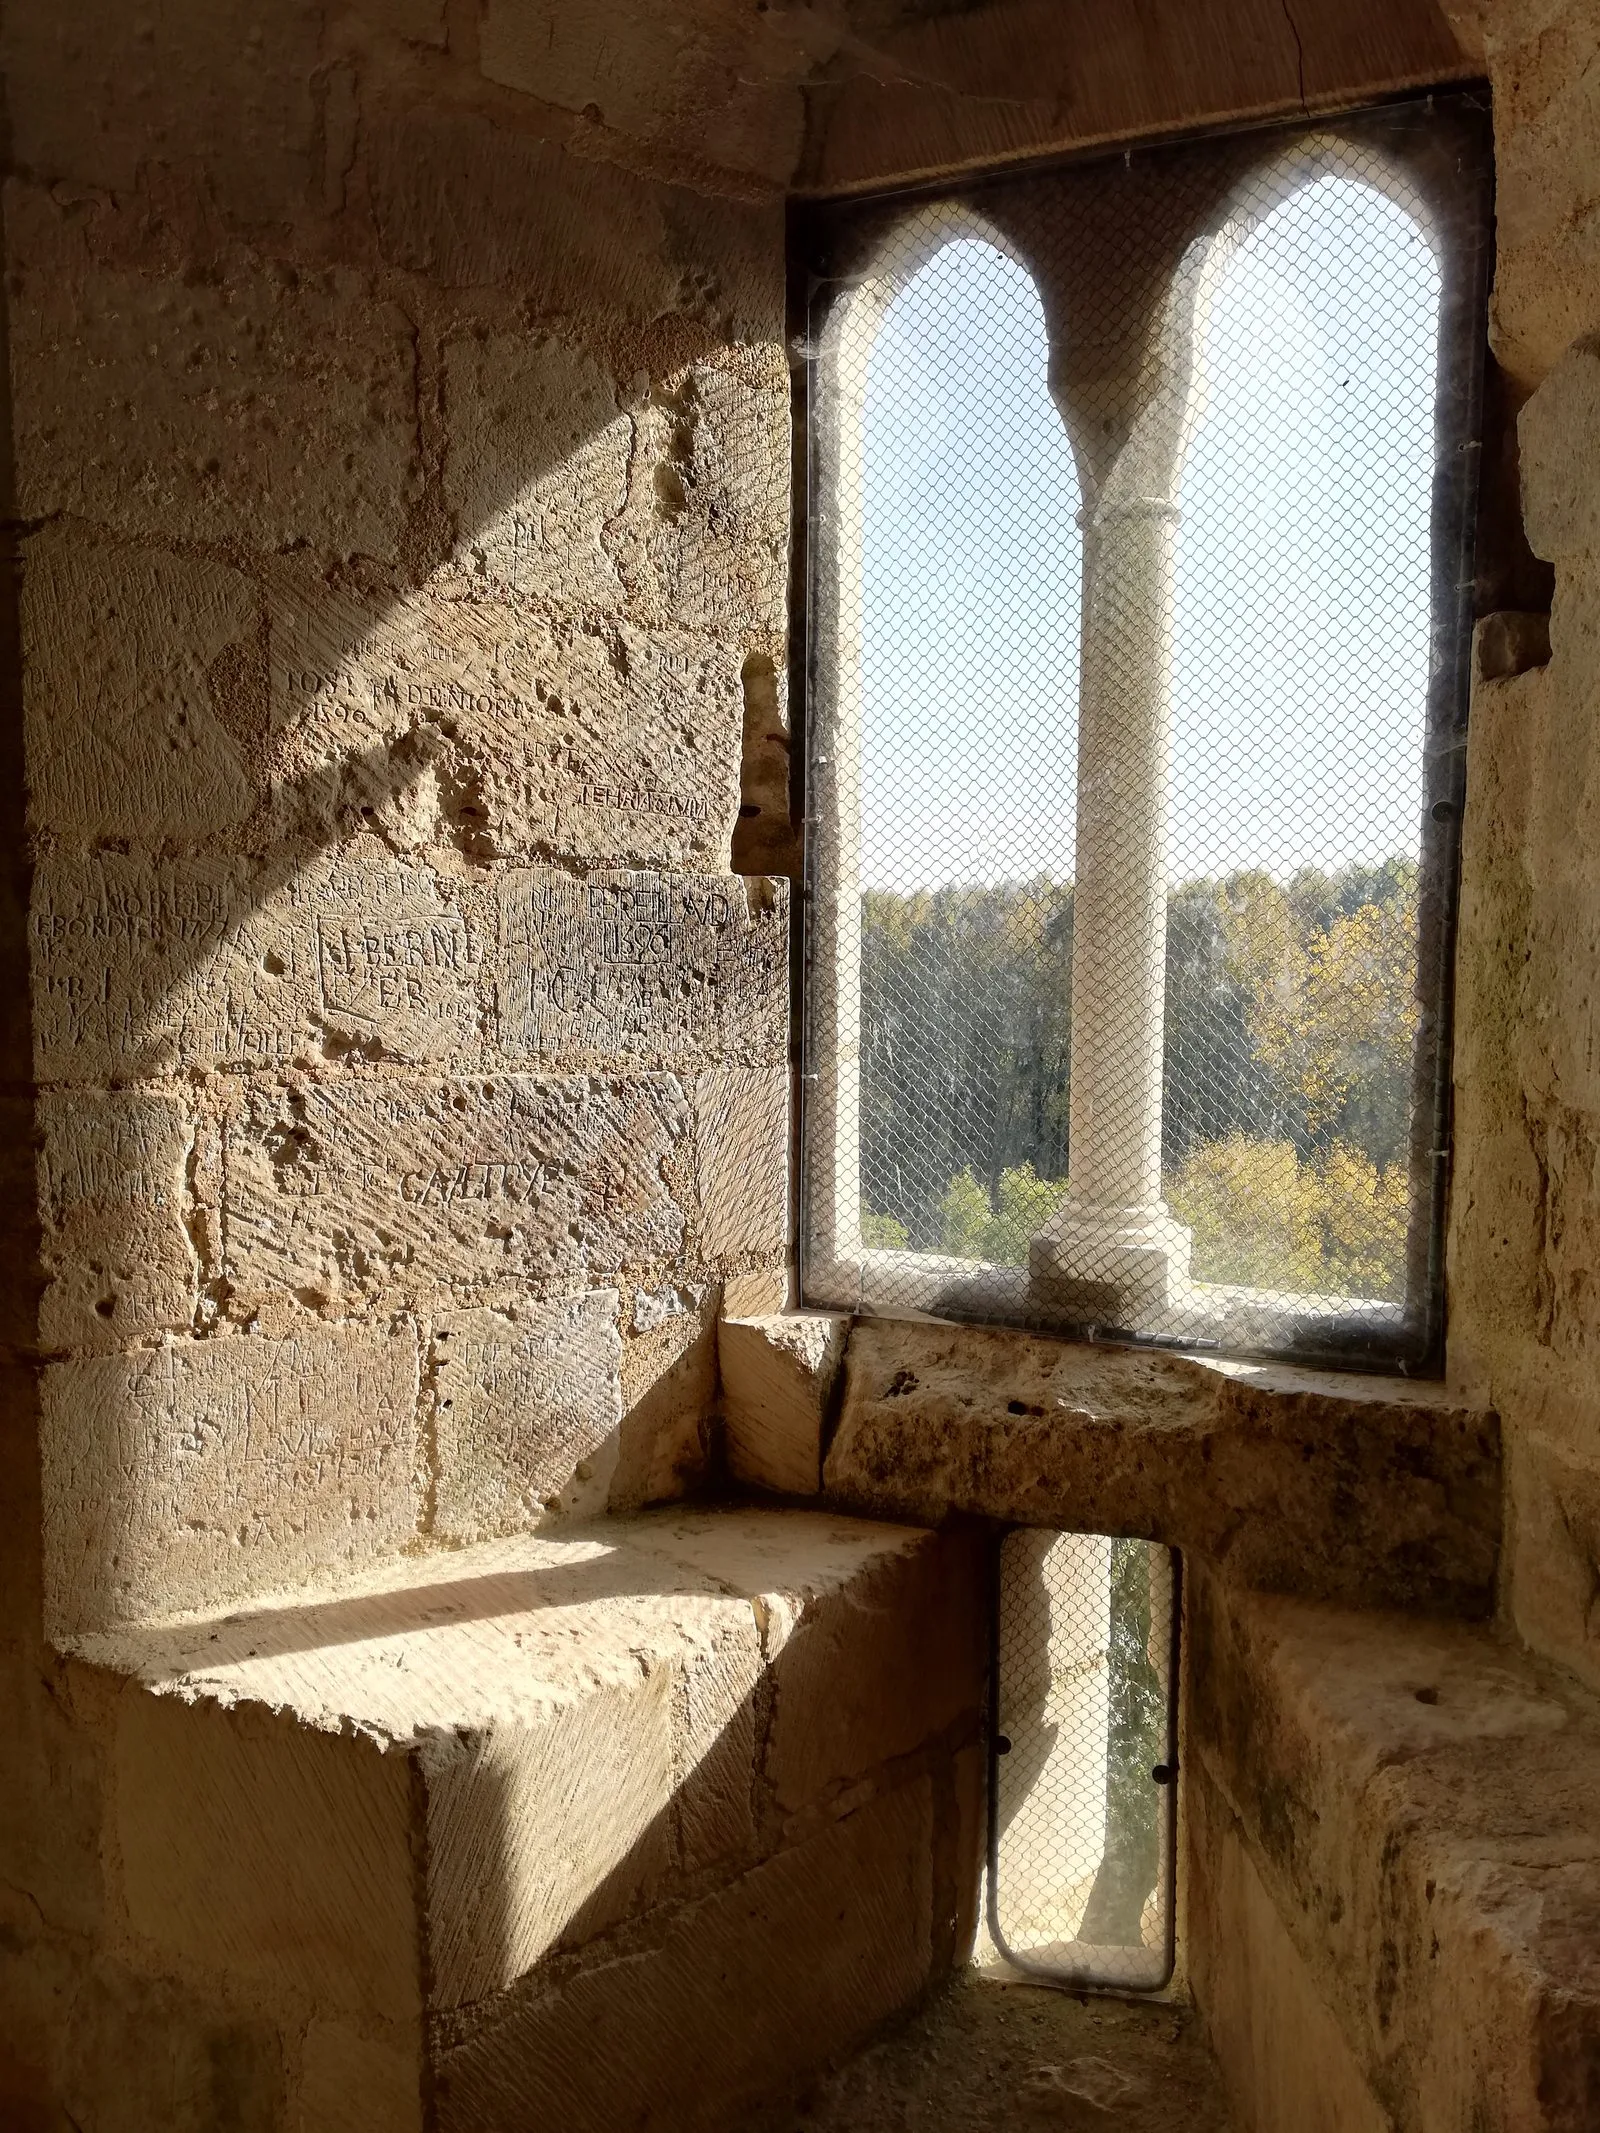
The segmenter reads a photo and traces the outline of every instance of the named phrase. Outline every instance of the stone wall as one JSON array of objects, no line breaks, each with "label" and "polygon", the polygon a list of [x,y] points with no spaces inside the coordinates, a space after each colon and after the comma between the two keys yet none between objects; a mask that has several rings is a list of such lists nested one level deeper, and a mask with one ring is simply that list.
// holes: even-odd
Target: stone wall
[{"label": "stone wall", "polygon": [[[578,10],[414,0],[124,6],[8,9],[5,296],[10,357],[4,623],[6,1059],[0,1135],[13,1218],[6,1231],[0,1793],[0,2095],[28,2097],[28,2034],[72,2017],[106,2069],[189,2032],[102,1966],[107,1775],[76,1678],[44,1641],[335,1577],[377,1560],[684,1494],[704,1479],[715,1398],[715,1318],[726,1290],[750,1309],[782,1302],[787,1240],[788,887],[732,853],[763,807],[762,866],[789,864],[784,751],[789,431],[780,178],[799,136],[792,42],[768,53],[753,10],[638,15],[632,44]],[[96,2124],[268,2123],[250,2040],[194,2036],[177,2092]],[[219,2080],[244,2116],[204,2115]]]},{"label": "stone wall", "polygon": [[1600,1226],[1600,1082],[1596,1078],[1594,977],[1600,906],[1594,815],[1600,770],[1592,708],[1600,674],[1600,366],[1589,338],[1600,331],[1600,244],[1590,206],[1600,168],[1600,24],[1583,5],[1525,1],[1481,10],[1484,57],[1495,88],[1498,219],[1492,338],[1518,419],[1523,512],[1531,548],[1556,569],[1547,665],[1537,630],[1521,633],[1528,648],[1504,657],[1501,633],[1482,632],[1472,708],[1458,984],[1456,1164],[1449,1257],[1451,1377],[1462,1390],[1491,1400],[1502,1416],[1509,1508],[1502,1605],[1527,1642],[1600,1685],[1600,1408],[1594,1391],[1600,1312],[1592,1265]]},{"label": "stone wall", "polygon": [[[783,666],[788,537],[780,212],[738,140],[668,139],[645,73],[558,110],[600,62],[574,47],[549,66],[492,7],[474,39],[439,6],[278,10],[252,35],[218,36],[212,11],[18,13],[12,51],[17,164],[7,214],[31,880],[32,1039],[38,1101],[46,1615],[58,1633],[247,1592],[389,1549],[518,1529],[559,1511],[675,1493],[703,1463],[712,1392],[711,1330],[723,1280],[783,1266],[787,1027],[786,884],[731,875],[748,694]],[[595,115],[614,94],[649,151]]]}]

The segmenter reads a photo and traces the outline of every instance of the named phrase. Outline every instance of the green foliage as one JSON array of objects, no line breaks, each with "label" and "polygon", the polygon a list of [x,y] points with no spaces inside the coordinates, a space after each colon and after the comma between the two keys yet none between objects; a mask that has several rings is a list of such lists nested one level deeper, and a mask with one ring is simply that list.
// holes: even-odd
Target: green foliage
[{"label": "green foliage", "polygon": [[909,1234],[904,1224],[891,1215],[874,1212],[863,1206],[861,1213],[861,1230],[863,1244],[868,1248],[905,1249],[909,1244]]},{"label": "green foliage", "polygon": [[1289,1141],[1260,1141],[1237,1133],[1222,1141],[1197,1147],[1183,1167],[1166,1181],[1166,1196],[1173,1211],[1193,1232],[1192,1272],[1201,1281],[1400,1300],[1403,1295],[1409,1196],[1404,1168],[1399,1162],[1380,1170],[1362,1150],[1342,1141],[1304,1159]]},{"label": "green foliage", "polygon": [[993,1208],[983,1186],[969,1169],[964,1169],[950,1182],[941,1205],[941,1250],[956,1256],[1009,1265],[1026,1265],[1030,1239],[1059,1204],[1066,1189],[1062,1182],[1038,1178],[1030,1162],[1001,1172]]},{"label": "green foliage", "polygon": [[[1194,1273],[1203,1280],[1397,1298],[1403,1288],[1413,1050],[1416,1031],[1416,868],[1398,859],[1376,869],[1304,870],[1285,885],[1258,871],[1179,886],[1169,894],[1163,1131],[1170,1200],[1195,1233]],[[1067,1168],[1073,896],[1071,885],[1045,880],[907,896],[875,891],[863,897],[861,1144],[867,1241],[1005,1264],[1025,1264],[1029,1239],[1062,1197]]]}]

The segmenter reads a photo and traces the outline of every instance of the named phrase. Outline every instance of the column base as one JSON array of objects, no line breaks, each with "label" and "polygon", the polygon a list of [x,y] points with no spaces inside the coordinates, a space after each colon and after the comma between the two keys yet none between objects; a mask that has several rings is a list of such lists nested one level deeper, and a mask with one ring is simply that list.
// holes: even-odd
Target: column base
[{"label": "column base", "polygon": [[1192,1233],[1173,1218],[1163,1202],[1147,1208],[1107,1207],[1075,1202],[1069,1197],[1030,1242],[1029,1304],[1048,1315],[1136,1330],[1159,1330],[1189,1295]]}]

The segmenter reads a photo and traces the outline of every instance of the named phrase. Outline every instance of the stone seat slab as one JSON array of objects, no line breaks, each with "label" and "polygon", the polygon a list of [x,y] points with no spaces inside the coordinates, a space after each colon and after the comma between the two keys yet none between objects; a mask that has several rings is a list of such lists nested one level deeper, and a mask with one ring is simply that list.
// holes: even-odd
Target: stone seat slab
[{"label": "stone seat slab", "polygon": [[[1375,2104],[1370,2122],[1408,2133],[1591,2133],[1600,2115],[1600,1704],[1488,1628],[1322,1607],[1282,1597],[1239,1593],[1202,1578],[1192,1596],[1190,1759],[1195,1888],[1217,1892],[1232,1885],[1226,1846],[1240,1842],[1319,2000],[1328,2010]],[[1199,1928],[1201,1998],[1229,2000],[1228,1972],[1249,1934],[1236,1917]],[[1237,2085],[1252,2086],[1252,2069],[1231,2067]]]},{"label": "stone seat slab", "polygon": [[1475,1617],[1491,1611],[1502,1523],[1499,1419],[1428,1382],[1227,1361],[939,1323],[858,1319],[848,1339],[840,1420],[824,1465],[824,1498],[863,1515],[937,1523],[953,1513],[1160,1540],[1200,1555],[1240,1584],[1332,1601]]},{"label": "stone seat slab", "polygon": [[[684,2107],[683,2124],[721,2124],[718,2111],[916,1997],[953,1932],[954,1846],[977,1846],[975,1810],[957,1827],[931,1773],[978,1737],[983,1641],[977,1557],[969,1541],[818,1512],[673,1510],[395,1561],[330,1590],[280,1595],[220,1617],[187,1616],[78,1640],[73,1654],[108,1713],[114,1776],[105,1838],[126,1955],[145,1969],[226,1996],[291,2039],[332,2031],[384,2062],[414,2124],[425,2093],[437,2124],[483,2125],[524,2122],[556,2062],[564,2124],[631,2124],[617,2061],[578,2053],[568,2030],[606,2021],[606,1994],[678,1991],[752,1912],[780,1925],[768,2032],[757,2018],[742,2052],[720,2054],[725,2076]],[[847,1914],[842,1970],[817,1974],[819,1923]],[[779,2014],[794,1991],[801,2018]]]}]

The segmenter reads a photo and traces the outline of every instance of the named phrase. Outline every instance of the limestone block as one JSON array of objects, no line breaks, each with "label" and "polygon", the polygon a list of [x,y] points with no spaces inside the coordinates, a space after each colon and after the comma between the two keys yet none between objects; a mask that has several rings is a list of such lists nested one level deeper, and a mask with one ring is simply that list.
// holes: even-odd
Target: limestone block
[{"label": "limestone block", "polygon": [[[510,2133],[539,2114],[573,2133],[602,2133],[655,2120],[687,2132],[740,2122],[750,2107],[915,2000],[932,1978],[931,1890],[932,1816],[928,1780],[920,1779],[867,1804],[701,1901],[676,1910],[652,1946],[580,1973],[566,1986],[510,2002],[502,2015],[442,2057],[439,2072],[439,2125],[449,2133]],[[731,1993],[737,1993],[739,2021],[727,2019]]]},{"label": "limestone block", "polygon": [[513,591],[446,598],[433,591],[382,608],[330,589],[309,574],[280,566],[270,585],[272,706],[281,757],[304,789],[343,793],[353,751],[378,757],[398,739],[418,749],[443,791],[444,835],[458,835],[478,859],[557,850],[566,858],[676,867],[725,866],[739,803],[739,664],[732,650],[678,633],[646,632],[621,621],[579,624],[531,610]]},{"label": "limestone block", "polygon": [[518,1304],[512,1312],[472,1311],[436,1321],[435,1434],[437,1473],[434,1531],[444,1539],[473,1540],[530,1528],[552,1510],[603,1509],[622,1411],[616,1292],[596,1291],[581,1296]]},{"label": "limestone block", "polygon": [[[387,1561],[350,1573],[335,1591],[282,1592],[227,1614],[173,1619],[84,1638],[79,1653],[113,1711],[116,1777],[104,1847],[121,1948],[146,1971],[208,1989],[305,2043],[291,2059],[290,2124],[343,2065],[375,2064],[402,2126],[411,2120],[407,2038],[419,2074],[535,2082],[555,2124],[633,2124],[645,2082],[667,2124],[721,2123],[819,2049],[909,2003],[948,1959],[950,1890],[976,1877],[974,1836],[959,1837],[943,1790],[903,1754],[944,1766],[946,1673],[960,1676],[971,1738],[981,1677],[960,1641],[892,1704],[920,1694],[929,1731],[908,1740],[873,1707],[858,1743],[840,1738],[837,1715],[882,1665],[905,1667],[906,1641],[883,1610],[920,1602],[912,1569],[962,1585],[949,1541],[808,1514],[719,1511],[617,1520]],[[792,1776],[799,1739],[814,1724],[827,1740],[799,1818],[787,1824],[764,1806],[768,1740]],[[611,2048],[605,2026],[625,1985],[644,2031]],[[732,1979],[760,2034],[730,2052],[726,2014]],[[796,1663],[813,1626],[820,1632],[810,1667]]]},{"label": "limestone block", "polygon": [[838,1501],[870,1513],[935,1521],[951,1512],[1160,1540],[1204,1555],[1238,1581],[1273,1590],[1430,1612],[1484,1614],[1492,1603],[1502,1511],[1499,1418],[1420,1382],[1193,1360],[966,1327],[858,1319],[849,1341],[841,1422],[825,1463],[825,1490]]},{"label": "limestone block", "polygon": [[22,510],[31,518],[63,513],[100,522],[127,536],[226,542],[269,551],[304,542],[330,555],[395,556],[410,506],[420,495],[412,328],[398,307],[375,299],[365,278],[345,268],[305,269],[291,277],[240,257],[218,279],[164,279],[95,264],[52,200],[14,189],[8,218],[19,290],[12,300],[18,484]]},{"label": "limestone block", "polygon": [[1185,1817],[1190,1861],[1185,1942],[1190,1980],[1228,2091],[1250,2126],[1296,2128],[1296,2133],[1391,2133],[1392,2122],[1372,2094],[1348,2045],[1274,1908],[1249,1857],[1238,1828],[1202,1768],[1194,1765],[1185,1776]]},{"label": "limestone block", "polygon": [[1474,685],[1510,679],[1545,666],[1551,657],[1550,616],[1545,613],[1504,610],[1482,616],[1475,627],[1473,646]]},{"label": "limestone block", "polygon": [[[1492,320],[1496,354],[1523,392],[1547,374],[1576,334],[1592,331],[1600,308],[1600,241],[1585,207],[1594,183],[1596,126],[1600,100],[1595,61],[1600,48],[1600,30],[1584,0],[1500,0],[1481,10],[1481,32],[1494,93],[1496,254]],[[1448,0],[1447,14],[1465,14],[1464,0]]]},{"label": "limestone block", "polygon": [[[1522,1428],[1508,1442],[1509,1494],[1512,1507],[1507,1543],[1507,1610],[1519,1634],[1535,1650],[1568,1667],[1593,1690],[1600,1690],[1600,1462],[1587,1445],[1562,1445],[1540,1431]],[[1590,1406],[1585,1390],[1577,1396],[1586,1425]]]},{"label": "limestone block", "polygon": [[53,1635],[72,1635],[106,1624],[294,1581],[404,1544],[415,1528],[413,1490],[418,1364],[413,1336],[344,1325],[315,1328],[289,1339],[218,1338],[53,1364],[44,1373],[41,1421],[47,1612]]},{"label": "limestone block", "polygon": [[791,1247],[788,1182],[790,1147],[789,1076],[786,1066],[758,1068],[728,1067],[697,1076],[695,1081],[696,1149],[700,1210],[699,1248],[707,1261],[783,1260]]},{"label": "limestone block", "polygon": [[16,163],[48,181],[66,179],[119,194],[133,192],[146,165],[201,162],[208,191],[229,216],[250,222],[293,221],[303,208],[312,170],[316,117],[312,79],[320,58],[318,12],[311,0],[295,0],[258,15],[244,28],[204,0],[165,0],[151,9],[133,12],[108,0],[86,0],[68,12],[20,10],[6,24],[5,61],[17,106]]},{"label": "limestone block", "polygon": [[130,1937],[152,1966],[215,1984],[221,1977],[253,1987],[272,2007],[291,2013],[308,2002],[324,2015],[400,2019],[419,2011],[422,1991],[415,1920],[410,1777],[405,1760],[378,1741],[300,1726],[292,1718],[247,1701],[230,1708],[209,1699],[150,1694],[134,1685],[120,1698],[114,1744],[113,1830],[117,1851],[117,1893]]},{"label": "limestone block", "polygon": [[683,628],[700,628],[728,637],[758,630],[781,636],[785,626],[788,566],[790,414],[781,347],[773,347],[752,363],[753,378],[710,364],[697,364],[658,387],[637,420],[638,440],[628,514],[614,536],[615,550],[636,605]]},{"label": "limestone block", "polygon": [[512,1984],[560,1941],[585,1942],[657,1891],[670,1870],[674,1666],[666,1663],[555,1706],[542,1723],[495,1727],[482,1736],[425,1742],[418,1758],[427,1788],[431,1981],[431,2003],[442,2012],[482,2000]]},{"label": "limestone block", "polygon": [[509,1279],[550,1283],[669,1261],[681,1252],[691,1196],[688,1102],[676,1077],[660,1074],[604,1083],[587,1077],[541,1078],[512,1074],[485,1081],[380,1080],[347,1076],[250,1091],[242,1112],[226,1129],[224,1202],[226,1265],[242,1293],[310,1288],[328,1297],[447,1282],[468,1285]]},{"label": "limestone block", "polygon": [[[775,1708],[763,1771],[779,1810],[791,1812],[926,1742],[943,1739],[951,1745],[976,1737],[981,1722],[988,1655],[988,1610],[983,1552],[975,1534],[951,1532],[937,1537],[910,1535],[901,1550],[885,1552],[832,1589],[818,1576],[767,1604],[766,1644],[775,1687]],[[876,1624],[872,1636],[860,1632],[863,1613]]]},{"label": "limestone block", "polygon": [[444,470],[444,494],[457,522],[456,564],[474,581],[511,593],[610,612],[620,610],[624,589],[602,535],[625,504],[633,425],[618,408],[614,385],[590,354],[554,338],[524,334],[453,339],[445,348],[445,399],[449,441]]},{"label": "limestone block", "polygon": [[596,109],[607,128],[669,149],[678,156],[786,182],[799,156],[803,118],[800,80],[835,49],[840,32],[837,20],[808,10],[753,13],[725,3],[709,7],[612,5],[575,10],[557,5],[518,7],[491,0],[480,31],[481,66],[488,77],[576,112]]},{"label": "limestone block", "polygon": [[762,1772],[780,1814],[806,1810],[875,1767],[930,1741],[977,1730],[987,1658],[987,1614],[980,1549],[969,1533],[938,1535],[799,1510],[735,1517],[725,1512],[664,1511],[636,1523],[637,1544],[716,1578],[722,1589],[749,1595],[757,1610],[774,1701]]},{"label": "limestone block", "polygon": [[643,1056],[669,1061],[699,1052],[773,1065],[788,1055],[787,884],[739,877],[668,878],[639,873],[598,875],[581,882],[553,871],[521,870],[500,876],[500,1038],[509,1054],[602,1062]]},{"label": "limestone block", "polygon": [[251,773],[226,721],[227,687],[235,658],[248,655],[258,627],[258,596],[246,578],[215,563],[109,547],[92,548],[53,529],[32,538],[25,546],[22,605],[30,819],[34,824],[86,837],[197,837],[227,830],[248,815],[256,796]]},{"label": "limestone block", "polygon": [[765,1316],[782,1311],[790,1302],[790,1269],[786,1266],[727,1276],[723,1284],[723,1306],[726,1317],[737,1318]]},{"label": "limestone block", "polygon": [[30,925],[34,980],[36,1066],[41,1079],[83,1080],[156,1073],[181,1065],[258,1065],[354,1054],[421,1061],[476,1051],[479,1040],[479,941],[470,902],[457,887],[389,856],[285,854],[266,864],[218,857],[158,862],[114,852],[53,856],[36,870]]},{"label": "limestone block", "polygon": [[1204,1655],[1190,1703],[1189,1748],[1240,1830],[1252,1864],[1313,1985],[1396,2133],[1469,2125],[1575,2133],[1593,2123],[1593,2070],[1600,2052],[1600,1972],[1593,1955],[1600,1918],[1600,1814],[1593,1778],[1600,1722],[1586,1698],[1485,1629],[1344,1611],[1273,1596],[1226,1594],[1204,1576],[1191,1589],[1191,1648]]},{"label": "limestone block", "polygon": [[824,1437],[842,1369],[850,1322],[849,1314],[804,1312],[741,1320],[726,1318],[719,1325],[718,1344],[726,1449],[730,1475],[739,1482],[788,1494],[816,1494],[821,1486]]},{"label": "limestone block", "polygon": [[757,1793],[765,1713],[759,1706],[764,1657],[762,1636],[756,1609],[723,1616],[685,1664],[674,1747],[673,1812],[676,1837],[684,1871],[692,1874],[720,1860],[742,1861],[754,1854],[758,1840]]},{"label": "limestone block", "polygon": [[402,2029],[395,2038],[374,2039],[347,2025],[326,2021],[309,2023],[302,2049],[299,2079],[288,2120],[291,2133],[422,2133],[421,2069],[413,2038]]},{"label": "limestone block", "polygon": [[416,107],[402,112],[375,107],[368,113],[370,178],[380,240],[388,260],[447,286],[512,287],[533,313],[582,312],[589,321],[610,313],[650,320],[676,309],[682,291],[663,207],[666,188],[599,161],[566,155],[555,142],[493,124],[468,112]]},{"label": "limestone block", "polygon": [[38,1119],[43,1138],[38,1174],[42,1262],[49,1281],[40,1304],[39,1337],[43,1346],[94,1352],[120,1347],[133,1337],[191,1325],[198,1298],[198,1266],[185,1218],[186,1172],[196,1129],[182,1099],[150,1090],[47,1092],[39,1098]]},{"label": "limestone block", "polygon": [[624,1513],[688,1496],[707,1481],[716,1401],[716,1288],[696,1285],[657,1292],[657,1299],[670,1296],[677,1307],[663,1313],[658,1323],[640,1324],[640,1298],[636,1293],[632,1334],[624,1343],[621,1367],[624,1409],[615,1465],[610,1476],[609,1509]]},{"label": "limestone block", "polygon": [[1523,408],[1518,423],[1525,526],[1531,547],[1544,558],[1565,563],[1600,552],[1600,508],[1595,499],[1600,472],[1600,344],[1591,339],[1575,342]]}]

